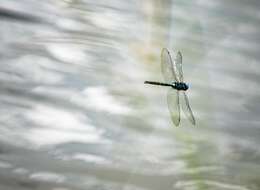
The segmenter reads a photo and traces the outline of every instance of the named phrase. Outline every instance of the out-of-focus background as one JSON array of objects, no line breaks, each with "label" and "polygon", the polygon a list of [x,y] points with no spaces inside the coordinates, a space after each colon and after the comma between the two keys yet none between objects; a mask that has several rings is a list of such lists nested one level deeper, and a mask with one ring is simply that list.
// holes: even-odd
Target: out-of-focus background
[{"label": "out-of-focus background", "polygon": [[[260,11],[260,2],[256,0],[195,0],[191,1],[175,0],[105,0],[94,1],[90,0],[1,0],[0,9],[0,137],[0,190],[170,190],[260,190],[260,184],[260,83]],[[145,85],[143,80],[152,80],[163,81],[160,69],[160,50],[167,46],[173,55],[179,49],[183,55],[183,66],[185,81],[192,85],[187,93],[197,122],[197,126],[192,126],[182,112],[181,127],[175,127],[171,121],[166,102],[167,88]]]}]

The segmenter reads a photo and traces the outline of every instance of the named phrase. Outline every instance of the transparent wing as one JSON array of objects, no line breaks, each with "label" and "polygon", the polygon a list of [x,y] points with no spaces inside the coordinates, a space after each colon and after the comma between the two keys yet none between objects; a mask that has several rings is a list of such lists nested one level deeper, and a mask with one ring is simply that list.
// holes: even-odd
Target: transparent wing
[{"label": "transparent wing", "polygon": [[178,51],[176,56],[174,60],[174,66],[176,67],[177,73],[176,71],[177,76],[180,80],[180,82],[183,82],[183,77],[182,62],[182,55],[180,51]]},{"label": "transparent wing", "polygon": [[168,92],[167,99],[168,107],[170,111],[171,117],[172,120],[175,125],[178,126],[180,122],[180,112],[179,95],[179,91],[178,91],[171,89]]},{"label": "transparent wing", "polygon": [[193,125],[195,125],[196,121],[195,123],[195,119],[190,106],[189,103],[188,98],[185,92],[184,91],[180,91],[180,96],[182,108],[183,111],[186,116]]},{"label": "transparent wing", "polygon": [[176,69],[173,64],[172,59],[169,52],[166,48],[163,48],[161,54],[161,65],[162,73],[164,77],[165,82],[170,83],[174,82],[175,81],[179,81],[176,75],[176,70],[174,69]]}]

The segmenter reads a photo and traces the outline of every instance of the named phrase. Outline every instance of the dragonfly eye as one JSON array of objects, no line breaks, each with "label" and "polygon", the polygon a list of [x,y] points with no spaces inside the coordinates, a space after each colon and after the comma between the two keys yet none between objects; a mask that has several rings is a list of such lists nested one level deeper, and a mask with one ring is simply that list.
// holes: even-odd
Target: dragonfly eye
[{"label": "dragonfly eye", "polygon": [[190,85],[188,84],[186,84],[186,88],[189,89]]}]

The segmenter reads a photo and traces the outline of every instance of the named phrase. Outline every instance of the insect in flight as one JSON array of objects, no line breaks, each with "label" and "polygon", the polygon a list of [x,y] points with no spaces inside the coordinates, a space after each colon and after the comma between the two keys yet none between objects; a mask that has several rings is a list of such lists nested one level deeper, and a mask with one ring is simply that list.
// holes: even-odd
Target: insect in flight
[{"label": "insect in flight", "polygon": [[[189,103],[188,98],[185,92],[190,87],[184,81],[182,67],[182,56],[180,52],[176,52],[178,53],[173,61],[169,52],[166,48],[163,48],[161,54],[161,65],[162,73],[164,77],[165,83],[150,81],[145,81],[146,84],[157,85],[166,86],[171,87],[168,92],[167,97],[167,101],[173,123],[177,126],[180,124],[180,104],[181,106],[183,111],[189,120],[194,126],[195,124],[195,119],[190,106]],[[181,104],[179,103],[182,102]]]}]

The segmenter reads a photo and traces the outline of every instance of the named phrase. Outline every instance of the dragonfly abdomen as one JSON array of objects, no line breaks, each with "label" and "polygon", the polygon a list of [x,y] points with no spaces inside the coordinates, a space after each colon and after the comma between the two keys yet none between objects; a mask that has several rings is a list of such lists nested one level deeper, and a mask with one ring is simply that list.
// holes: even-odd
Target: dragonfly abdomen
[{"label": "dragonfly abdomen", "polygon": [[146,81],[143,83],[155,85],[166,86],[172,86],[172,84],[164,83],[152,81]]}]

